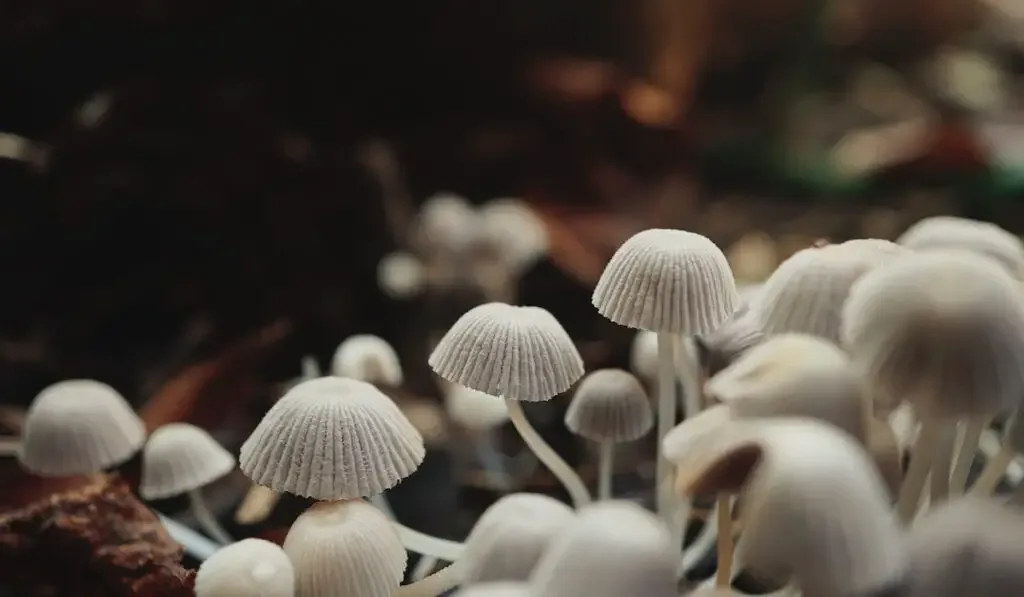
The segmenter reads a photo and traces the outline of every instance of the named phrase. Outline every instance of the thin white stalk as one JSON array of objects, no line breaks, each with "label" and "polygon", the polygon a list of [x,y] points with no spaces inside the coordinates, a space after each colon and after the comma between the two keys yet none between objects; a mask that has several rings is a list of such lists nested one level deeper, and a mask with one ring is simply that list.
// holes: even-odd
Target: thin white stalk
[{"label": "thin white stalk", "polygon": [[733,554],[734,550],[732,528],[732,515],[731,498],[727,496],[719,496],[716,501],[717,508],[716,525],[718,529],[716,585],[719,588],[727,588],[731,585],[732,577]]},{"label": "thin white stalk", "polygon": [[970,496],[986,497],[992,494],[1005,474],[1006,470],[1016,457],[1016,452],[1013,447],[1003,443],[997,453],[987,460],[985,467],[968,492]]},{"label": "thin white stalk", "polygon": [[930,476],[929,508],[936,506],[948,500],[950,492],[950,474],[955,448],[957,427],[956,423],[942,423],[939,438],[935,448]]},{"label": "thin white stalk", "polygon": [[[703,410],[704,400],[701,382],[699,356],[692,338],[686,338],[680,335],[673,335],[673,349],[676,362],[676,374],[683,392],[684,412],[684,418],[694,417]],[[676,523],[670,526],[670,531],[674,545],[681,545],[685,533],[686,524],[692,505],[692,498],[684,498],[673,493],[675,501]]]},{"label": "thin white stalk", "polygon": [[415,582],[423,579],[435,569],[439,561],[438,559],[430,556],[421,556],[411,575],[411,579]]},{"label": "thin white stalk", "polygon": [[665,456],[662,444],[665,437],[676,424],[676,382],[673,334],[658,333],[658,370],[657,453],[656,476],[655,484],[656,490],[656,510],[659,517],[672,532],[673,541],[676,536],[673,514],[677,500],[671,485],[672,466]]},{"label": "thin white stalk", "polygon": [[907,524],[913,521],[916,515],[921,496],[930,471],[936,447],[941,438],[941,425],[931,421],[925,421],[922,426],[913,446],[910,457],[910,463],[900,491],[896,509],[900,519]]},{"label": "thin white stalk", "polygon": [[396,517],[386,498],[383,494],[378,494],[370,497],[370,503],[376,508],[382,512],[392,521],[396,520]]},{"label": "thin white stalk", "polygon": [[21,442],[19,437],[0,437],[0,457],[5,457],[16,456]]},{"label": "thin white stalk", "polygon": [[392,526],[398,533],[403,546],[410,551],[441,560],[454,562],[462,556],[465,547],[463,543],[443,539],[422,533],[405,526],[397,521],[392,521]]},{"label": "thin white stalk", "polygon": [[448,566],[418,581],[400,587],[392,593],[392,597],[436,597],[441,594],[456,587],[461,581],[462,576],[460,562],[454,562]]},{"label": "thin white stalk", "polygon": [[611,441],[604,441],[599,443],[598,468],[598,501],[605,501],[611,499],[613,492],[614,462],[615,443]]},{"label": "thin white stalk", "polygon": [[717,514],[720,503],[716,500],[710,514],[702,528],[700,533],[693,543],[684,551],[681,563],[681,575],[684,575],[691,570],[703,560],[706,556],[708,551],[712,549],[717,545],[718,529],[718,525],[710,522],[713,519],[717,519]]},{"label": "thin white stalk", "polygon": [[235,521],[239,524],[247,525],[256,524],[268,518],[279,501],[281,496],[268,488],[253,484],[249,489],[235,512]]},{"label": "thin white stalk", "polygon": [[234,542],[233,538],[223,529],[212,512],[208,507],[199,489],[194,489],[187,493],[193,515],[194,515],[199,525],[211,538],[224,545],[230,544]]},{"label": "thin white stalk", "polygon": [[522,438],[527,446],[534,452],[540,462],[544,464],[563,485],[569,494],[574,506],[578,508],[589,504],[592,500],[588,490],[578,475],[539,434],[531,425],[525,415],[520,402],[506,398],[505,400],[513,426]]},{"label": "thin white stalk", "polygon": [[204,561],[213,555],[221,546],[186,526],[162,515],[157,513],[158,518],[174,541],[182,545],[186,553],[197,560]]},{"label": "thin white stalk", "polygon": [[306,380],[310,380],[318,378],[322,376],[322,373],[318,363],[315,357],[311,355],[308,355],[302,358],[301,363],[302,378]]},{"label": "thin white stalk", "polygon": [[970,420],[966,422],[957,452],[956,461],[950,478],[950,492],[952,496],[959,496],[964,494],[969,474],[978,448],[981,435],[991,422],[991,417],[988,416]]}]

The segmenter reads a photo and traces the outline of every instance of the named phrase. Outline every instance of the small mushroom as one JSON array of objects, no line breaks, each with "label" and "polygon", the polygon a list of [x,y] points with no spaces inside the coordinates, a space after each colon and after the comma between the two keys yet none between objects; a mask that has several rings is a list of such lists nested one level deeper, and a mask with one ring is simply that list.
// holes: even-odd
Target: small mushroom
[{"label": "small mushroom", "polygon": [[[606,266],[593,292],[592,302],[601,315],[620,325],[658,333],[658,446],[676,422],[676,353],[690,348],[678,335],[705,335],[714,331],[736,311],[739,302],[735,281],[726,256],[711,240],[698,234],[679,230],[651,229],[636,234],[620,246]],[[686,417],[694,416],[701,408],[700,378],[694,353],[681,358],[684,365],[678,373],[683,385]],[[672,512],[676,507],[676,498],[663,487],[671,472],[668,461],[661,454],[656,465],[657,513],[668,524],[672,523]],[[673,524],[673,533],[681,539],[682,530]]]},{"label": "small mushroom", "polygon": [[420,293],[424,289],[426,276],[423,263],[415,256],[407,252],[396,251],[383,256],[377,266],[377,277],[378,285],[385,294],[394,299],[401,300],[408,299]]},{"label": "small mushroom", "polygon": [[235,458],[204,430],[186,423],[172,423],[159,428],[152,433],[143,450],[142,476],[139,490],[141,497],[148,500],[161,499],[187,493],[193,513],[200,525],[212,538],[225,544],[232,543],[232,539],[220,525],[203,498],[201,488],[227,475],[236,467]]},{"label": "small mushroom", "polygon": [[291,527],[283,544],[283,549],[293,564],[295,572],[295,597],[334,597],[340,595],[357,595],[363,597],[389,597],[398,589],[403,579],[407,561],[407,553],[398,534],[384,514],[361,499],[316,503],[298,517]]},{"label": "small mushroom", "polygon": [[124,398],[110,386],[93,380],[68,380],[56,383],[44,389],[32,402],[27,411],[17,457],[22,466],[35,475],[51,477],[94,474],[122,464],[132,458],[142,447],[146,438],[144,425]]},{"label": "small mushroom", "polygon": [[1024,244],[1021,239],[1007,231],[991,223],[950,216],[935,216],[923,219],[908,228],[897,240],[900,245],[916,251],[937,250],[962,250],[991,258],[1000,264],[1014,277],[1020,279],[1024,274]]},{"label": "small mushroom", "polygon": [[852,289],[843,311],[843,341],[855,365],[864,373],[874,395],[888,411],[904,399],[912,404],[923,425],[912,450],[910,463],[897,507],[904,522],[913,520],[925,482],[932,470],[942,472],[932,475],[932,500],[942,500],[948,492],[951,459],[957,419],[985,420],[1015,408],[1024,392],[1024,306],[1020,299],[1019,283],[994,261],[965,252],[927,251],[910,255],[867,273]]},{"label": "small mushroom", "polygon": [[501,259],[514,275],[519,275],[547,253],[549,240],[546,228],[543,222],[528,205],[517,199],[509,198],[502,198],[489,201],[479,208],[477,215],[481,237],[496,245],[500,253]]},{"label": "small mushroom", "polygon": [[677,557],[670,534],[658,519],[637,505],[626,502],[609,501],[598,503],[581,510],[577,517],[551,545],[535,568],[531,581],[535,597],[562,597],[568,595],[595,597],[677,597],[676,578]]},{"label": "small mushroom", "polygon": [[394,387],[402,386],[403,373],[397,353],[388,342],[377,336],[365,334],[351,336],[342,342],[334,353],[331,370],[334,376],[344,377],[379,385]]},{"label": "small mushroom", "polygon": [[566,426],[575,434],[598,443],[600,447],[599,462],[598,500],[611,499],[614,467],[614,450],[616,444],[634,441],[644,436],[653,427],[653,416],[649,398],[638,380],[631,374],[620,369],[603,369],[591,373],[583,378],[565,415]]},{"label": "small mushroom", "polygon": [[582,359],[568,334],[550,313],[538,307],[514,306],[502,303],[488,303],[474,308],[463,314],[441,339],[429,358],[429,365],[443,379],[504,399],[513,425],[526,444],[563,484],[578,507],[590,503],[590,495],[579,476],[539,435],[526,418],[521,402],[546,401],[565,391],[584,374]]},{"label": "small mushroom", "polygon": [[470,203],[462,197],[449,193],[439,193],[426,199],[421,206],[414,225],[414,245],[423,253],[430,255],[450,255],[465,251],[472,243],[477,232],[477,215]]},{"label": "small mushroom", "polygon": [[295,578],[293,565],[281,547],[268,541],[255,538],[247,538],[221,548],[201,564],[195,576],[195,597],[293,597],[295,593]]},{"label": "small mushroom", "polygon": [[499,499],[483,513],[466,539],[466,552],[461,562],[463,571],[463,584],[471,584],[498,581],[527,581],[542,554],[551,542],[562,534],[575,518],[575,512],[563,503],[547,496],[521,493],[509,495]]}]

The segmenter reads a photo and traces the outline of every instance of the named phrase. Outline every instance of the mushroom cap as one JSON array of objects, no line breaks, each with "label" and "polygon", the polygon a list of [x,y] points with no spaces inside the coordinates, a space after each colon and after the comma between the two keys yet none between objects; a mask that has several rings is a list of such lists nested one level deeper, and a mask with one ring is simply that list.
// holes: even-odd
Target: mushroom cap
[{"label": "mushroom cap", "polygon": [[694,340],[702,368],[707,374],[712,375],[716,374],[733,362],[746,352],[764,340],[765,335],[761,328],[760,323],[748,307],[743,307],[717,329],[706,337],[695,336]]},{"label": "mushroom cap", "polygon": [[426,274],[422,262],[412,254],[398,251],[387,254],[378,262],[377,273],[378,285],[385,294],[395,299],[405,299],[420,293],[425,283]]},{"label": "mushroom cap", "polygon": [[667,460],[674,462],[691,457],[712,445],[715,436],[727,425],[732,423],[735,419],[728,405],[720,404],[706,409],[694,416],[686,419],[669,431],[662,441],[662,449]]},{"label": "mushroom cap", "polygon": [[195,577],[195,597],[292,597],[295,593],[295,577],[292,563],[281,547],[264,539],[248,538],[220,548],[200,565]]},{"label": "mushroom cap", "polygon": [[712,332],[735,312],[739,301],[734,278],[725,255],[711,240],[698,234],[681,230],[651,229],[636,234],[620,246],[606,266],[594,290],[592,302],[602,316],[620,325],[657,332],[703,335]]},{"label": "mushroom cap", "polygon": [[549,312],[539,307],[517,306],[494,302],[477,306],[463,314],[440,340],[429,358],[430,367],[443,379],[492,395],[527,402],[546,401],[568,389],[584,374],[583,361],[568,334]]},{"label": "mushroom cap", "polygon": [[1015,235],[992,223],[951,216],[937,216],[923,219],[908,228],[897,240],[900,245],[916,251],[957,249],[966,251],[992,259],[998,263],[1015,278],[1020,278],[1024,270],[1024,243]]},{"label": "mushroom cap", "polygon": [[959,597],[963,595],[1019,595],[1024,584],[1024,543],[1020,540],[1024,532],[1024,518],[1018,510],[1005,507],[993,500],[968,497],[948,502],[929,512],[916,522],[909,538],[911,565],[907,589],[904,594],[908,597]]},{"label": "mushroom cap", "polygon": [[781,264],[764,284],[761,292],[751,307],[765,334],[802,333],[823,337],[838,344],[843,305],[853,284],[865,273],[906,253],[905,249],[891,242],[874,239],[860,239],[839,244],[808,248],[797,252]]},{"label": "mushroom cap", "polygon": [[548,252],[548,234],[543,222],[526,203],[514,198],[499,198],[487,202],[478,209],[479,232],[482,238],[498,246],[503,260],[516,271],[523,271]]},{"label": "mushroom cap", "polygon": [[569,506],[550,497],[536,494],[521,493],[508,495],[496,501],[481,516],[467,538],[465,551],[461,563],[464,573],[464,584],[498,581],[526,581],[549,544],[565,530],[575,519],[575,513]]},{"label": "mushroom cap", "polygon": [[448,384],[444,394],[444,407],[449,418],[458,425],[471,430],[486,430],[502,425],[510,419],[506,403],[500,398],[456,384]]},{"label": "mushroom cap", "polygon": [[235,468],[236,462],[234,457],[203,429],[187,423],[171,423],[156,429],[150,436],[143,449],[142,477],[139,490],[142,497],[147,500],[167,498],[194,490],[213,482],[228,474]]},{"label": "mushroom cap", "polygon": [[450,193],[439,193],[425,199],[416,218],[414,234],[417,240],[416,244],[426,251],[435,251],[439,249],[449,251],[462,251],[470,246],[476,234],[477,214],[472,205],[463,197]]},{"label": "mushroom cap", "polygon": [[146,434],[144,425],[124,398],[110,386],[93,380],[66,380],[50,385],[37,395],[28,408],[25,419],[21,443],[18,449],[18,461],[29,471],[40,476],[62,476],[94,474],[126,462],[136,454],[145,442]]},{"label": "mushroom cap", "polygon": [[580,510],[574,522],[552,543],[535,568],[531,581],[536,597],[559,597],[567,595],[585,595],[589,597],[618,597],[637,595],[648,597],[678,597],[676,582],[676,569],[678,565],[678,549],[674,549],[668,532],[657,518],[639,506],[628,502],[609,501],[591,505]]},{"label": "mushroom cap", "polygon": [[864,442],[870,406],[863,382],[845,353],[826,339],[802,334],[784,334],[772,337],[752,349],[706,383],[706,391],[709,396],[728,405],[738,418],[801,417],[812,418],[835,426]]},{"label": "mushroom cap", "polygon": [[1024,303],[1018,283],[993,261],[964,252],[927,252],[912,254],[867,273],[854,286],[844,308],[842,334],[846,348],[857,367],[864,371],[875,397],[875,409],[885,412],[904,400],[910,401],[921,418],[953,418],[992,415],[1014,408],[1024,393]]},{"label": "mushroom cap", "polygon": [[620,369],[601,369],[593,372],[584,377],[578,386],[565,416],[565,424],[574,433],[596,442],[608,442],[621,443],[638,439],[650,431],[654,421],[650,400],[638,379],[628,372]]},{"label": "mushroom cap", "polygon": [[653,380],[657,379],[658,357],[658,338],[657,333],[639,329],[635,335],[631,345],[630,362],[630,369],[638,376],[647,380]]},{"label": "mushroom cap", "polygon": [[313,505],[295,520],[282,546],[295,567],[296,597],[332,597],[338,595],[357,595],[361,597],[388,597],[402,583],[407,562],[407,553],[398,534],[385,514],[362,500],[349,500],[336,502],[321,502]]},{"label": "mushroom cap", "polygon": [[375,335],[362,334],[350,336],[337,347],[332,360],[332,374],[339,377],[344,377],[372,383],[397,387],[403,383],[403,373],[397,353],[387,341]]},{"label": "mushroom cap", "polygon": [[684,494],[740,492],[744,510],[745,528],[737,546],[737,557],[753,573],[774,581],[794,575],[808,594],[862,594],[891,585],[903,577],[907,560],[900,531],[892,517],[888,492],[869,456],[852,438],[830,426],[808,419],[746,420],[729,424],[715,440],[716,448],[678,465],[677,490]]},{"label": "mushroom cap", "polygon": [[500,581],[498,582],[484,582],[467,586],[459,590],[454,593],[455,597],[530,597],[531,593],[529,584],[524,582],[516,582]]},{"label": "mushroom cap", "polygon": [[338,377],[324,377],[299,383],[284,395],[268,412],[240,449],[240,469],[255,483],[273,490],[321,500],[340,500],[377,495],[396,485],[415,471],[426,455],[423,438],[392,400],[369,383]]}]

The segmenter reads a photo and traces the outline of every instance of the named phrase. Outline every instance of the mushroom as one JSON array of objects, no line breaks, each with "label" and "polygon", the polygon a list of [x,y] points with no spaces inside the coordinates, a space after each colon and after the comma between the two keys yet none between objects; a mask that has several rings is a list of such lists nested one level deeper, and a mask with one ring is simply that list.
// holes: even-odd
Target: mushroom
[{"label": "mushroom", "polygon": [[194,586],[196,597],[293,597],[295,593],[295,581],[293,565],[281,547],[268,541],[255,538],[248,538],[223,547],[202,563],[196,573]]},{"label": "mushroom", "polygon": [[477,232],[477,215],[470,203],[460,196],[447,192],[434,195],[426,199],[421,206],[414,225],[414,244],[420,252],[429,255],[451,255],[465,251],[472,243]]},{"label": "mushroom", "polygon": [[[325,501],[356,500],[380,494],[412,474],[423,460],[425,453],[422,437],[391,399],[367,382],[337,377],[325,377],[301,383],[284,395],[267,413],[240,449],[240,468],[250,479],[277,492],[285,492]],[[462,545],[425,535],[392,521],[405,547],[415,552],[451,561],[461,556]],[[442,578],[450,577],[453,572],[445,572]]]},{"label": "mushroom", "polygon": [[962,250],[993,259],[1014,277],[1020,279],[1024,274],[1024,243],[1016,236],[992,223],[951,216],[935,216],[923,219],[911,226],[897,239],[897,243],[915,251],[942,250]]},{"label": "mushroom", "polygon": [[518,199],[510,198],[500,198],[489,201],[480,207],[477,213],[480,237],[496,245],[502,260],[513,275],[519,275],[548,252],[548,234],[543,222],[528,205]]},{"label": "mushroom", "polygon": [[282,547],[295,568],[295,597],[332,597],[343,595],[366,597],[389,597],[401,586],[407,562],[407,553],[398,534],[387,517],[372,505],[360,500],[315,503],[295,520],[286,537]]},{"label": "mushroom", "polygon": [[531,581],[535,597],[560,597],[571,595],[594,597],[677,597],[676,578],[676,554],[670,534],[659,520],[637,505],[627,502],[608,501],[595,504],[581,510],[576,518],[550,546],[534,569]]},{"label": "mushroom", "polygon": [[859,239],[841,243],[803,249],[784,261],[766,281],[758,298],[751,306],[755,318],[760,321],[764,334],[799,333],[819,336],[838,344],[842,308],[853,284],[865,273],[906,253],[905,249],[888,241],[873,239]]},{"label": "mushroom", "polygon": [[752,573],[775,581],[793,577],[805,596],[868,595],[896,586],[903,580],[907,563],[901,533],[891,516],[887,491],[867,453],[848,435],[812,419],[779,419],[728,421],[718,426],[712,440],[701,450],[679,457],[676,490],[684,494],[739,493],[743,505],[744,531],[737,546],[736,557]]},{"label": "mushroom", "polygon": [[576,473],[539,435],[526,418],[521,402],[546,401],[565,391],[584,374],[583,362],[571,339],[556,319],[547,311],[538,307],[514,306],[502,303],[488,303],[476,307],[463,314],[440,340],[429,358],[429,365],[443,379],[504,399],[513,425],[526,444],[563,484],[576,507],[588,504],[591,499],[586,487]]},{"label": "mushroom", "polygon": [[232,539],[220,525],[203,498],[201,488],[229,474],[236,466],[235,458],[204,430],[186,423],[172,423],[160,427],[151,434],[143,450],[142,478],[139,489],[141,497],[147,500],[162,499],[186,493],[193,512],[201,527],[214,539],[224,544],[232,543]]},{"label": "mushroom", "polygon": [[864,372],[876,398],[889,410],[903,399],[911,403],[922,422],[896,509],[905,522],[913,520],[927,476],[932,472],[932,501],[941,501],[948,492],[956,420],[986,421],[996,414],[1015,408],[1024,390],[1024,311],[1018,283],[993,261],[969,253],[928,251],[908,256],[867,273],[853,288],[844,308],[842,336],[855,365]]},{"label": "mushroom", "polygon": [[[711,333],[737,311],[739,302],[734,278],[725,255],[712,241],[698,234],[679,230],[651,229],[636,234],[620,246],[606,266],[594,290],[592,302],[601,315],[620,325],[658,333],[658,446],[677,421],[675,389],[675,352],[690,348],[679,335],[705,335]],[[664,483],[672,473],[668,461],[659,453],[656,476],[658,514],[673,530],[674,539],[681,539],[682,529],[674,520],[675,498]],[[685,365],[680,372],[686,407],[684,416],[691,417],[699,412],[702,401],[695,354],[682,359]]]},{"label": "mushroom", "polygon": [[110,386],[93,380],[67,380],[50,385],[37,395],[27,410],[20,444],[17,448],[17,457],[22,466],[35,475],[50,477],[94,474],[121,465],[133,457],[143,446],[146,436],[145,427],[126,400]]},{"label": "mushroom", "polygon": [[349,378],[384,386],[397,387],[403,383],[403,373],[397,353],[388,342],[377,336],[367,334],[350,336],[339,345],[333,356],[331,370],[334,376]]},{"label": "mushroom", "polygon": [[408,299],[419,294],[423,289],[425,285],[426,272],[423,264],[416,256],[406,252],[396,251],[383,256],[377,265],[377,277],[378,285],[385,294],[393,299],[400,300]]},{"label": "mushroom", "polygon": [[693,340],[695,344],[698,361],[705,376],[713,376],[765,339],[765,335],[761,329],[759,322],[748,307],[743,307],[727,321],[706,337],[694,336]]},{"label": "mushroom", "polygon": [[908,597],[992,597],[1024,594],[1024,543],[1020,540],[1024,532],[1024,517],[1018,512],[986,499],[967,498],[953,501],[923,515],[908,538],[911,558],[910,573],[904,595]]},{"label": "mushroom", "polygon": [[598,443],[600,448],[599,457],[598,500],[611,499],[614,467],[614,450],[616,444],[634,441],[644,436],[653,427],[653,416],[649,399],[641,384],[632,374],[620,369],[603,369],[587,374],[578,386],[565,416],[565,424],[573,433]]},{"label": "mushroom", "polygon": [[547,496],[522,493],[501,497],[483,513],[466,539],[466,552],[461,562],[463,570],[463,584],[472,584],[499,581],[527,581],[542,554],[551,542],[563,533],[575,519],[574,511],[561,502]]}]

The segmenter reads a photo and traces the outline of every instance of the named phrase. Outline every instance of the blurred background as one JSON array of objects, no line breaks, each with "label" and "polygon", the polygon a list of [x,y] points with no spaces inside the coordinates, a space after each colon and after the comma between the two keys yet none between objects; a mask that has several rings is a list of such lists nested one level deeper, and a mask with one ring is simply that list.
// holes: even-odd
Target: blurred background
[{"label": "blurred background", "polygon": [[[590,290],[614,249],[630,234],[647,227],[680,227],[708,235],[726,251],[740,281],[757,281],[792,252],[818,241],[866,236],[892,238],[922,216],[946,213],[988,219],[1018,233],[1024,189],[1024,4],[1012,0],[647,0],[370,3],[168,0],[64,2],[14,0],[0,8],[0,289],[0,391],[7,407],[24,407],[43,386],[64,378],[94,378],[110,383],[138,406],[150,427],[182,419],[219,431],[225,444],[237,446],[288,381],[299,375],[302,356],[313,356],[326,371],[338,342],[355,333],[377,334],[396,346],[406,373],[404,386],[392,389],[423,430],[446,434],[449,424],[425,360],[432,340],[469,306],[498,298],[551,309],[577,341],[589,368],[627,365],[632,334],[601,319],[589,304]],[[543,230],[543,250],[513,268],[501,258],[502,245],[475,244],[457,255],[422,236],[422,204],[440,195],[478,205],[510,196]],[[427,531],[459,536],[447,518]],[[578,446],[568,439],[559,447],[571,461]]]}]

